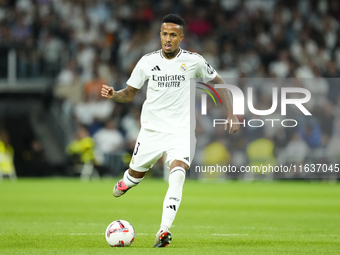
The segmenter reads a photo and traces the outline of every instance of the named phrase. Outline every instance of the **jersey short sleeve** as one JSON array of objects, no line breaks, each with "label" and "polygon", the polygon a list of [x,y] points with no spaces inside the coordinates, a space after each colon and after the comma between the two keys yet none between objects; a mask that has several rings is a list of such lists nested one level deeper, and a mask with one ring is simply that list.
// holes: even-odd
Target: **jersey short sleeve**
[{"label": "jersey short sleeve", "polygon": [[137,89],[139,89],[143,86],[145,81],[148,79],[146,75],[145,71],[143,67],[144,65],[145,59],[144,57],[140,59],[133,70],[130,77],[127,82],[128,85]]},{"label": "jersey short sleeve", "polygon": [[200,78],[211,80],[215,78],[217,74],[216,70],[201,56],[200,55],[196,58],[198,58],[196,70],[196,77],[202,77]]}]

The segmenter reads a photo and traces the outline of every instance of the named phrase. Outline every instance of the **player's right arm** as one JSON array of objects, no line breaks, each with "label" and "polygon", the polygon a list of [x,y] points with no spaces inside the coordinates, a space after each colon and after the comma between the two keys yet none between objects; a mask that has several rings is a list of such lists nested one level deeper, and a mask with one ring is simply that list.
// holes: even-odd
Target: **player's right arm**
[{"label": "player's right arm", "polygon": [[117,91],[114,90],[114,88],[106,85],[102,85],[101,92],[101,96],[105,98],[113,99],[115,101],[119,103],[127,103],[131,101],[135,96],[139,90],[133,87],[128,85],[127,87],[121,90]]},{"label": "player's right arm", "polygon": [[[148,78],[145,73],[145,64],[146,60],[143,56],[137,63],[131,74],[131,75],[127,82],[127,87],[121,90],[117,91],[114,90],[114,88],[106,85],[102,85],[101,93],[102,97],[113,99],[115,101],[121,103],[127,103],[131,101],[135,96],[144,83]],[[132,84],[134,86],[132,86],[128,84]]]}]

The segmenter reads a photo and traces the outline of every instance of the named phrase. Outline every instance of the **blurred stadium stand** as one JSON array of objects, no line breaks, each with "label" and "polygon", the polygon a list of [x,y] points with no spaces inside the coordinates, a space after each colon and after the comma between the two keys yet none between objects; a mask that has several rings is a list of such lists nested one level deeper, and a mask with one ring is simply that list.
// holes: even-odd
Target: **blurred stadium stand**
[{"label": "blurred stadium stand", "polygon": [[[115,119],[117,129],[124,138],[121,144],[115,147],[99,160],[107,173],[117,175],[126,168],[139,128],[139,112],[144,99],[145,87],[141,90],[131,104],[117,104],[101,99],[98,93],[100,84],[104,81],[118,89],[123,88],[134,66],[141,56],[159,48],[159,30],[161,18],[169,12],[180,13],[186,20],[185,38],[181,44],[183,48],[200,53],[219,73],[223,78],[320,78],[318,85],[307,89],[317,88],[318,99],[313,112],[320,124],[327,120],[330,125],[321,125],[317,144],[306,138],[304,131],[300,130],[300,138],[293,134],[276,131],[272,136],[276,154],[280,151],[283,156],[287,143],[300,141],[307,144],[309,152],[303,160],[316,155],[327,162],[340,162],[336,144],[331,141],[340,141],[340,86],[333,80],[322,81],[322,78],[340,78],[340,2],[336,0],[184,0],[140,0],[0,0],[0,128],[8,131],[15,153],[15,162],[18,176],[47,175],[60,175],[73,174],[67,171],[68,159],[65,151],[79,125],[85,125],[92,137],[103,128],[107,119]],[[226,145],[231,156],[231,163],[238,164],[247,163],[246,152],[247,143],[264,135],[245,130],[235,137],[229,137]],[[32,141],[41,141],[46,161],[46,171],[42,173],[26,167],[32,151]],[[258,89],[265,102],[266,93],[265,88]],[[211,132],[199,124],[198,128],[213,136]],[[334,151],[324,158],[326,151]]]}]

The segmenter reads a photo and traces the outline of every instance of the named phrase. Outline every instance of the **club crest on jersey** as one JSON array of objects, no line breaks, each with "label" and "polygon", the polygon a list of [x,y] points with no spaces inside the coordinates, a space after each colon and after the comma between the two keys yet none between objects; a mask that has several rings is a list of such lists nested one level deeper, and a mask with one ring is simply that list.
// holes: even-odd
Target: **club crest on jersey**
[{"label": "club crest on jersey", "polygon": [[185,72],[187,69],[187,67],[185,63],[184,63],[180,66],[180,70],[183,72]]}]

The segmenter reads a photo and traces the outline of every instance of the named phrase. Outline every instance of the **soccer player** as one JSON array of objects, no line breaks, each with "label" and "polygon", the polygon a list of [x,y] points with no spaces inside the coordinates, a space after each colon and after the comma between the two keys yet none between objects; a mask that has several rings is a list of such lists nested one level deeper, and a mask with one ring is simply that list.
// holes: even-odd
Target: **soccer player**
[{"label": "soccer player", "polygon": [[[113,190],[113,195],[118,198],[131,188],[139,184],[143,179],[146,172],[164,155],[166,165],[170,166],[169,181],[169,186],[164,200],[162,218],[160,228],[156,235],[154,247],[165,247],[170,243],[172,238],[169,230],[173,222],[181,201],[186,171],[188,170],[193,157],[190,153],[190,92],[190,79],[199,77],[209,80],[214,84],[224,84],[223,80],[211,66],[198,54],[181,49],[179,45],[184,37],[183,31],[184,21],[178,14],[169,14],[164,16],[160,34],[161,44],[161,49],[145,55],[139,60],[127,82],[127,87],[119,91],[115,91],[112,87],[103,84],[101,92],[103,97],[112,99],[120,103],[130,102],[147,79],[148,81],[147,97],[142,107],[141,120],[141,127],[129,167],[125,172],[122,180],[118,181]],[[229,133],[233,135],[239,128],[238,119],[233,113],[230,93],[225,89],[217,89],[220,96],[228,112],[228,122],[236,123],[229,127]]]}]

